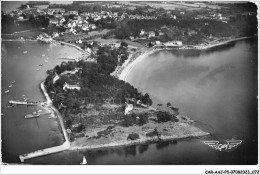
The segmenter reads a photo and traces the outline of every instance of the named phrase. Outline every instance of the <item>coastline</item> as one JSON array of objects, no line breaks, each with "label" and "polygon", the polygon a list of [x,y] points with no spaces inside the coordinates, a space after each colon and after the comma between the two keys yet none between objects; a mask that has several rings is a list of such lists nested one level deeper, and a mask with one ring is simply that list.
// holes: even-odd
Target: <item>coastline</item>
[{"label": "coastline", "polygon": [[[86,55],[90,54],[88,53],[78,46],[74,44],[68,43],[61,41],[53,40],[54,45],[55,44],[59,44],[63,43],[62,44],[70,46],[76,48],[76,49],[84,54],[88,54]],[[19,41],[17,42],[21,41],[19,42],[32,41],[39,41],[35,39],[1,39],[1,41]]]},{"label": "coastline", "polygon": [[126,65],[122,65],[121,68],[120,73],[116,72],[117,76],[119,80],[122,80],[126,82],[127,77],[128,75],[134,67],[136,65],[142,60],[149,55],[152,54],[157,51],[164,50],[166,49],[158,49],[152,48],[154,49],[150,50],[147,49],[143,51],[141,51],[141,55],[137,56],[136,58],[132,57],[129,59],[132,61],[128,61]]},{"label": "coastline", "polygon": [[162,137],[159,140],[158,137],[153,137],[145,139],[140,139],[133,141],[124,141],[113,143],[113,142],[111,143],[95,145],[87,146],[69,146],[71,147],[67,150],[73,151],[78,150],[95,150],[102,149],[115,148],[126,147],[134,145],[150,144],[154,143],[163,142],[180,141],[186,139],[193,139],[206,138],[210,136],[210,133],[208,133],[208,134],[192,136],[175,137],[174,136]]},{"label": "coastline", "polygon": [[[138,133],[140,134],[140,138],[136,140],[129,141],[126,139],[129,134],[128,128],[122,129],[123,131],[119,137],[113,135],[113,139],[106,141],[102,143],[102,138],[95,139],[95,141],[85,141],[86,137],[81,137],[72,142],[70,142],[68,136],[64,123],[63,119],[61,115],[57,109],[52,105],[52,102],[46,90],[43,81],[40,86],[45,97],[47,101],[47,108],[52,110],[53,112],[58,118],[65,140],[63,144],[67,150],[79,150],[84,149],[88,150],[97,149],[102,149],[116,147],[120,147],[134,145],[149,143],[154,143],[160,141],[164,142],[166,141],[179,140],[187,138],[199,138],[207,136],[210,136],[210,133],[202,131],[202,130],[185,122],[178,122],[173,125],[178,126],[182,129],[181,130],[172,132],[165,135],[161,135],[160,138],[156,136],[154,137],[146,137],[145,134],[148,133],[148,130],[143,131],[143,127],[138,126],[133,130],[136,131],[141,128],[142,130]],[[144,58],[149,55],[157,51],[164,50],[168,48],[142,48],[135,53],[140,53],[136,56],[135,54],[130,55],[128,59],[121,67],[122,69],[120,73],[116,72],[116,74],[120,80],[126,81],[128,75],[134,67],[137,64]],[[213,47],[224,44],[230,42],[245,39],[248,37],[244,37],[242,38],[234,39],[217,44],[208,46],[207,49]],[[167,130],[171,130],[171,124],[167,125],[168,124],[158,124],[158,123],[150,127],[150,131],[155,128],[161,127],[158,125],[163,125]],[[76,48],[80,51],[84,51],[82,49],[75,45],[68,43],[62,42],[58,43],[64,43]],[[84,140],[83,144],[77,141],[78,139],[82,139]],[[98,131],[98,127],[95,131],[96,132]],[[101,143],[95,143],[99,141]],[[149,125],[152,123],[148,123]],[[161,128],[161,132],[163,132]]]},{"label": "coastline", "polygon": [[55,42],[61,44],[61,43],[67,45],[68,45],[75,48],[84,54],[88,54],[88,53],[78,46],[74,44],[69,43],[61,41],[53,40]]},{"label": "coastline", "polygon": [[17,42],[21,41],[19,42],[32,41],[36,41],[38,40],[28,39],[1,39],[1,41],[19,41]]},{"label": "coastline", "polygon": [[[170,121],[165,123],[148,123],[142,126],[123,127],[119,126],[114,129],[116,134],[118,132],[120,136],[116,137],[113,133],[113,136],[103,143],[101,142],[105,141],[99,138],[92,141],[88,141],[84,140],[82,144],[76,141],[79,139],[84,139],[87,137],[78,138],[74,141],[70,142],[64,123],[63,119],[61,115],[57,109],[52,105],[52,102],[46,90],[43,81],[40,85],[42,91],[46,99],[47,107],[45,108],[51,109],[58,118],[65,141],[63,144],[57,147],[52,148],[60,151],[71,150],[82,150],[82,149],[86,150],[101,149],[117,147],[124,147],[134,145],[138,145],[147,143],[151,143],[171,141],[175,141],[183,139],[188,139],[206,137],[210,136],[210,132],[205,132],[198,128],[192,125],[193,121],[186,117],[186,121],[181,119],[183,116],[178,115],[179,122],[175,123]],[[136,140],[127,140],[127,135],[133,131],[137,131],[139,129],[140,139]],[[159,132],[163,134],[159,137],[157,136],[149,137],[145,136],[149,131],[151,132],[154,128],[158,128]],[[91,131],[95,134],[100,131],[100,128],[97,128]],[[168,132],[164,131],[167,127]]]},{"label": "coastline", "polygon": [[59,120],[60,126],[61,126],[61,130],[62,130],[65,141],[63,144],[66,143],[69,145],[70,141],[69,143],[69,138],[65,127],[64,124],[62,117],[58,110],[52,105],[52,101],[49,96],[46,90],[44,84],[44,80],[40,85],[42,91],[47,101],[46,100],[47,106],[47,108],[52,110],[55,115],[56,113],[56,115]]},{"label": "coastline", "polygon": [[122,66],[117,67],[115,71],[112,74],[120,80],[126,81],[129,74],[134,67],[136,65],[147,56],[154,53],[154,52],[166,50],[176,50],[174,49],[185,50],[193,49],[200,50],[205,50],[213,48],[219,46],[227,44],[231,42],[233,42],[246,39],[252,38],[254,37],[239,37],[241,38],[228,39],[230,40],[223,41],[219,43],[206,45],[205,46],[195,45],[197,46],[192,46],[192,48],[190,48],[184,45],[185,46],[179,46],[179,48],[172,48],[165,46],[150,48],[143,48],[141,49],[145,49],[140,55],[136,57],[130,56],[129,57]]},{"label": "coastline", "polygon": [[[150,122],[142,126],[138,126],[136,125],[128,127],[117,126],[110,130],[111,133],[106,136],[101,136],[103,137],[97,139],[93,139],[88,137],[76,138],[75,141],[71,142],[71,146],[70,146],[69,150],[75,150],[88,149],[86,150],[100,149],[118,147],[122,147],[134,145],[138,145],[148,143],[175,141],[185,139],[199,138],[210,137],[210,132],[205,132],[198,128],[192,125],[192,123],[181,120],[178,122],[174,122],[170,121],[162,123]],[[137,133],[141,138],[134,140],[128,140],[128,135],[132,133]],[[152,136],[150,137],[145,134],[152,132],[156,127],[161,136]],[[95,137],[100,130],[105,128],[96,128],[96,131],[89,131],[88,134]]]}]

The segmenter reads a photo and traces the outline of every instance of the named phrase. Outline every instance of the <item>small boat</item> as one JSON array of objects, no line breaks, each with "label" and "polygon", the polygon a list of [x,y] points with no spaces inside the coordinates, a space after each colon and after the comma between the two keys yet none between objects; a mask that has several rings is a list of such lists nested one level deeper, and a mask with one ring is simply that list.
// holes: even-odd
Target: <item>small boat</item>
[{"label": "small boat", "polygon": [[38,71],[40,71],[40,69],[35,69]]},{"label": "small boat", "polygon": [[23,53],[25,54],[29,51],[25,51]]},{"label": "small boat", "polygon": [[13,81],[13,82],[10,83],[12,84],[17,83],[15,82],[17,81]]},{"label": "small boat", "polygon": [[43,54],[42,57],[45,57],[45,54]]},{"label": "small boat", "polygon": [[10,88],[13,86],[11,85],[7,86]]},{"label": "small boat", "polygon": [[43,64],[39,64],[39,66],[43,66]]},{"label": "small boat", "polygon": [[35,118],[40,116],[40,114],[35,112],[33,114],[29,114],[25,116],[26,119]]},{"label": "small boat", "polygon": [[45,62],[48,62],[48,60],[45,60]]},{"label": "small boat", "polygon": [[8,93],[9,91],[10,90],[6,90],[5,93]]},{"label": "small boat", "polygon": [[86,159],[84,155],[83,160],[80,164],[82,165],[87,164],[87,160]]},{"label": "small boat", "polygon": [[27,96],[24,94],[22,94],[22,96]]},{"label": "small boat", "polygon": [[12,104],[7,105],[8,108],[14,107],[14,105]]},{"label": "small boat", "polygon": [[38,110],[38,114],[40,112],[42,112],[42,110]]}]

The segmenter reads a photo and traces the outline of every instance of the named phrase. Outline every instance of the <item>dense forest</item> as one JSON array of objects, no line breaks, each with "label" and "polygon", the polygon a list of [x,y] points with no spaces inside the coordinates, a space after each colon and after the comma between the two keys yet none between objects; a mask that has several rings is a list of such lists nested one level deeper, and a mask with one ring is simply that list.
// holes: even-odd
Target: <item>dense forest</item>
[{"label": "dense forest", "polygon": [[[191,37],[196,37],[192,39],[198,39],[202,36],[210,36],[210,35],[218,37],[225,37],[243,35],[249,36],[253,35],[257,33],[257,19],[255,15],[236,15],[238,16],[230,18],[229,23],[224,23],[220,21],[213,20],[207,19],[201,19],[195,20],[190,18],[186,18],[178,20],[166,17],[162,17],[157,19],[143,20],[142,19],[130,20],[124,23],[121,23],[117,28],[115,32],[117,38],[124,39],[130,36],[135,36],[135,37],[139,36],[141,30],[143,29],[146,31],[153,31],[164,30],[164,33],[166,33],[166,37],[171,40],[176,39],[182,35],[187,37],[187,39],[191,39]],[[194,36],[190,36],[185,33],[188,29],[196,31],[197,34]],[[170,32],[165,32],[166,29],[162,29],[163,26],[168,26],[166,27],[171,28]]]},{"label": "dense forest", "polygon": [[[143,95],[135,88],[128,83],[121,81],[109,75],[114,70],[118,63],[118,55],[123,53],[125,48],[122,47],[118,49],[112,49],[107,46],[105,47],[100,47],[97,53],[97,63],[86,62],[82,60],[78,62],[64,62],[60,65],[58,65],[52,70],[47,71],[48,75],[45,82],[45,85],[50,96],[53,100],[53,103],[55,107],[59,108],[64,105],[69,112],[77,114],[76,113],[80,112],[80,106],[85,105],[99,105],[109,101],[110,103],[117,104],[122,104],[128,99],[134,99],[135,103],[138,99],[147,105],[152,105],[152,100],[150,99],[148,94]],[[76,84],[78,83],[81,88],[80,90],[70,90],[64,91],[63,86],[65,82],[72,84]],[[80,71],[75,74],[67,74],[63,75],[62,72],[73,70],[78,67]],[[61,75],[59,80],[53,83],[53,79],[56,74]]]}]

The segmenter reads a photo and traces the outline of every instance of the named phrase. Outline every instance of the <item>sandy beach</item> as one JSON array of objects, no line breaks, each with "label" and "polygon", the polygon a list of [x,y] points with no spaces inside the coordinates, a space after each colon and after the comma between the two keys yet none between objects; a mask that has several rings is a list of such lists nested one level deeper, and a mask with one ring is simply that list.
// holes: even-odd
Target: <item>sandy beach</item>
[{"label": "sandy beach", "polygon": [[134,66],[138,64],[143,59],[149,55],[154,53],[155,52],[161,50],[165,50],[163,49],[147,48],[143,48],[137,52],[141,52],[139,56],[135,57],[136,56],[131,55],[127,61],[115,72],[117,78],[121,80],[126,81],[128,74],[130,73]]},{"label": "sandy beach", "polygon": [[[173,50],[177,48],[171,48],[165,47],[163,48],[142,48],[138,51],[142,53],[139,56],[135,57],[132,56],[134,55],[130,55],[129,57],[122,66],[118,67],[113,74],[114,74],[114,76],[121,80],[126,81],[128,75],[134,67],[136,65],[142,60],[149,55],[152,54],[157,51],[164,50]],[[215,47],[219,46],[232,42],[241,40],[246,39],[253,38],[251,37],[239,37],[241,38],[236,38],[224,41],[214,44],[204,45],[192,46],[192,48],[188,48],[188,47],[184,45],[179,47],[178,49],[191,49],[206,50]]]}]

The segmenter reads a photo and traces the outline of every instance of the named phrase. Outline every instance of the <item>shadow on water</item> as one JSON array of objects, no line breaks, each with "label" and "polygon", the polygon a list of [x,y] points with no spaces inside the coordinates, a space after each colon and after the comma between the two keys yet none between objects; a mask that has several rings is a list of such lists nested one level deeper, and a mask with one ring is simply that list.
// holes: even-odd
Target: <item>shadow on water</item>
[{"label": "shadow on water", "polygon": [[136,145],[132,145],[134,146],[125,147],[124,150],[125,157],[127,157],[131,155],[131,156],[135,156],[137,151],[136,150]]},{"label": "shadow on water", "polygon": [[109,150],[107,149],[102,149],[98,150],[90,150],[85,153],[89,156],[87,157],[93,158],[103,156],[105,156],[109,154]]},{"label": "shadow on water", "polygon": [[147,151],[149,147],[149,145],[147,144],[142,144],[144,145],[139,145],[139,153],[141,154]]},{"label": "shadow on water", "polygon": [[160,143],[156,143],[156,146],[157,150],[161,150],[168,147],[170,143],[168,142],[158,142]]}]

